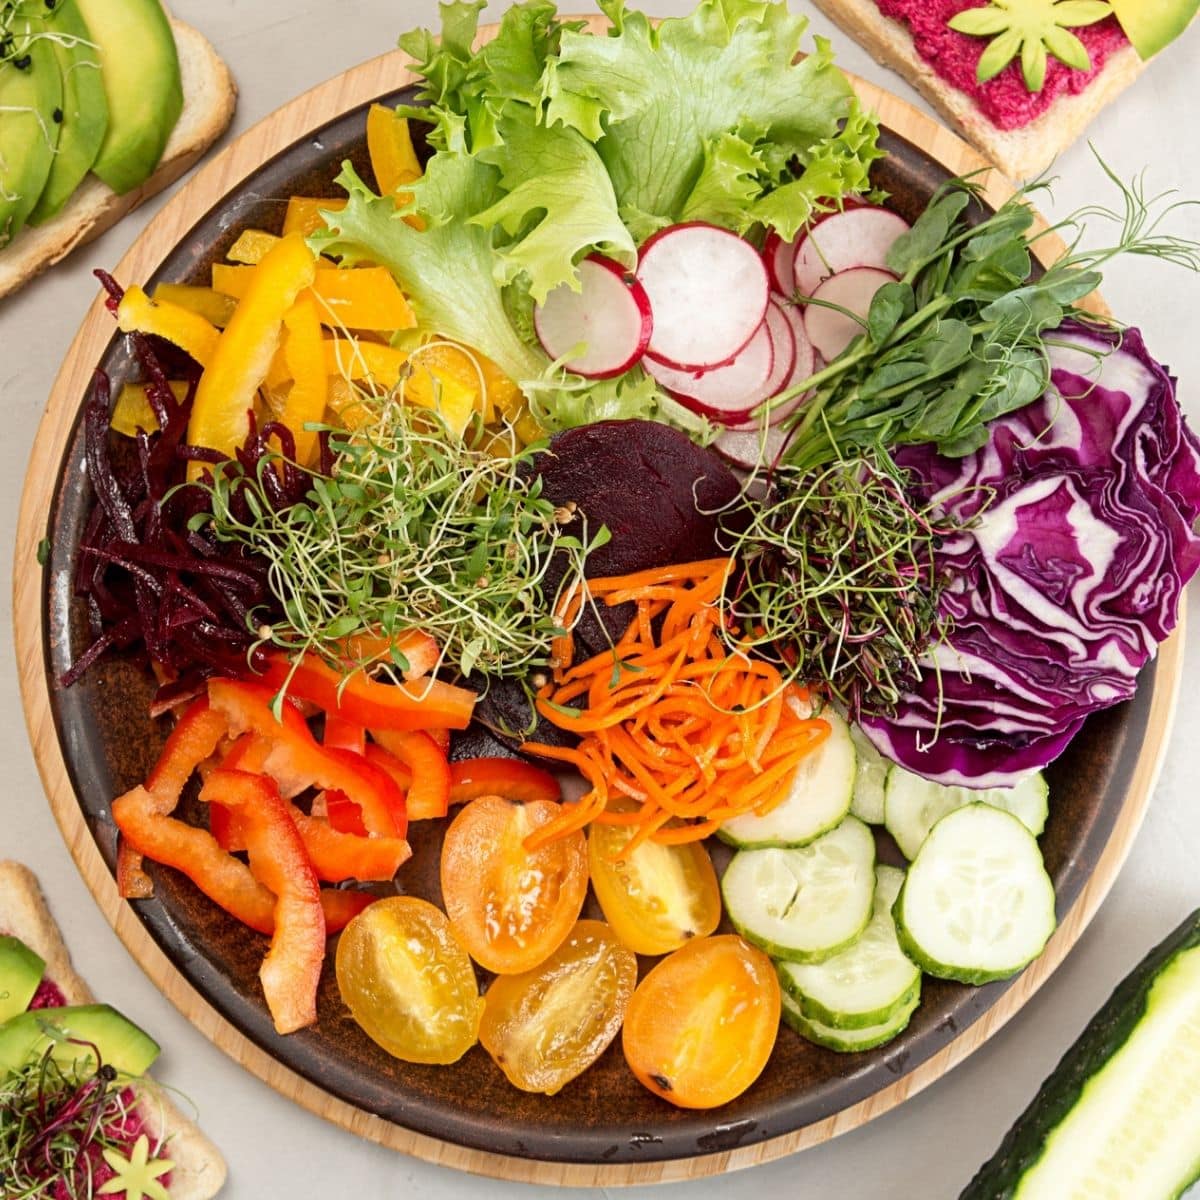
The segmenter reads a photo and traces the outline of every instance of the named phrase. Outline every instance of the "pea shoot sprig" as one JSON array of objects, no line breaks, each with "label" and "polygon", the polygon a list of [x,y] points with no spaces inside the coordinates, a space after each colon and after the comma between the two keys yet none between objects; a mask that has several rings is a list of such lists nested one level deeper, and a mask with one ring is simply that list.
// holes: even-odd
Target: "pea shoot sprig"
[{"label": "pea shoot sprig", "polygon": [[[979,189],[969,178],[948,183],[890,253],[889,266],[898,278],[877,291],[859,335],[834,362],[771,400],[774,408],[805,392],[812,396],[787,423],[795,430],[786,451],[789,464],[806,470],[866,451],[886,453],[886,447],[933,442],[946,456],[964,456],[985,444],[988,423],[1035,400],[1048,387],[1050,371],[1045,335],[1071,317],[1096,321],[1079,306],[1102,282],[1102,268],[1119,255],[1138,255],[1200,271],[1200,243],[1174,234],[1166,226],[1170,217],[1199,203],[1175,201],[1170,192],[1148,197],[1143,177],[1127,183],[1100,162],[1121,195],[1117,208],[1094,204],[1039,232],[1028,200],[1047,183],[1030,184],[988,217],[978,205]],[[1063,237],[1068,252],[1043,271],[1032,254],[1039,241],[1055,233]],[[1091,221],[1117,226],[1113,243],[1090,249],[1081,246]]]},{"label": "pea shoot sprig", "polygon": [[554,615],[558,589],[571,587],[581,575],[587,553],[607,541],[607,530],[591,530],[584,541],[562,530],[571,517],[542,496],[540,480],[528,467],[538,446],[503,457],[476,450],[449,433],[435,415],[403,403],[401,391],[385,398],[363,397],[363,407],[372,415],[352,433],[330,429],[333,472],[314,476],[306,500],[280,509],[272,505],[264,473],[278,469],[272,455],[263,457],[250,475],[237,463],[217,472],[210,486],[212,531],[219,540],[243,545],[266,562],[269,586],[284,617],[258,629],[260,640],[291,652],[313,651],[343,668],[347,640],[359,635],[388,638],[415,627],[435,637],[441,646],[444,661],[463,676],[520,677],[548,663],[551,639],[564,632]]}]

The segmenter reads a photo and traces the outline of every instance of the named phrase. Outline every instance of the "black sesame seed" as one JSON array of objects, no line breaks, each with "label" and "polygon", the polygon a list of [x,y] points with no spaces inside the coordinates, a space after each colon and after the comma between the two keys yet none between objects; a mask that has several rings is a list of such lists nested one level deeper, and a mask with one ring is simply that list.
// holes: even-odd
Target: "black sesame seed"
[{"label": "black sesame seed", "polygon": [[60,125],[64,119],[64,114],[62,108],[55,108],[52,114],[53,122]]},{"label": "black sesame seed", "polygon": [[27,54],[12,60],[12,65],[19,70],[28,70],[32,63],[32,59],[31,55]]}]

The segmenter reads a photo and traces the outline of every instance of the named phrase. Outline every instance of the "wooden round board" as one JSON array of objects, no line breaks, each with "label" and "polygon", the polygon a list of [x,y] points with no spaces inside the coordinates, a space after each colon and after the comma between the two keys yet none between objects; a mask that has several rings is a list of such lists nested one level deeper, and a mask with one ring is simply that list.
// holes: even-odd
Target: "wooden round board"
[{"label": "wooden round board", "polygon": [[[55,501],[63,458],[75,431],[80,400],[114,333],[111,319],[98,296],[66,358],[41,423],[23,492],[14,565],[14,624],[23,701],[32,744],[49,800],[73,856],[108,920],[157,987],[211,1040],[282,1094],[359,1135],[426,1160],[490,1176],[550,1184],[598,1186],[653,1183],[706,1176],[771,1160],[845,1132],[901,1103],[963,1059],[1006,1022],[1063,960],[1107,893],[1134,839],[1156,780],[1170,728],[1181,675],[1183,625],[1161,649],[1156,666],[1148,670],[1137,702],[1139,741],[1128,748],[1129,768],[1118,777],[1124,791],[1089,873],[1044,954],[955,1038],[910,1070],[898,1067],[896,1081],[792,1132],[764,1140],[714,1139],[711,1152],[654,1161],[562,1162],[487,1152],[403,1127],[342,1099],[293,1071],[241,1033],[198,992],[152,936],[133,908],[122,900],[73,787],[48,683],[50,648],[46,582],[34,558]],[[124,281],[148,279],[194,225],[265,162],[334,119],[414,82],[403,55],[396,51],[319,86],[261,122],[203,168],[158,215],[115,270]],[[986,169],[987,164],[952,133],[900,100],[867,83],[855,81],[861,98],[882,123],[955,175]],[[993,170],[987,175],[986,199],[998,205],[1013,188]],[[720,1113],[711,1116],[714,1131],[722,1125]]]}]

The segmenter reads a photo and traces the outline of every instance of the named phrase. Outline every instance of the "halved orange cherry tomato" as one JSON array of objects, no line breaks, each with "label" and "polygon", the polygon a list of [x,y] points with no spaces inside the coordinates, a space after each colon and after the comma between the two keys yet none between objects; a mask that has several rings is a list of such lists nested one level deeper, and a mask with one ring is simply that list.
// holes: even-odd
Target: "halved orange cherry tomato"
[{"label": "halved orange cherry tomato", "polygon": [[631,837],[629,828],[593,823],[588,832],[588,855],[593,888],[606,918],[621,941],[638,954],[657,956],[675,951],[694,938],[707,936],[716,930],[721,914],[721,899],[716,875],[707,851],[701,842],[665,846],[651,841],[641,842],[629,855],[623,852]]},{"label": "halved orange cherry tomato", "polygon": [[338,943],[335,966],[339,991],[355,1020],[371,1038],[393,1056],[408,1062],[439,1064],[455,1063],[477,1040],[483,1005],[471,961],[443,913],[433,905],[416,897],[397,896],[377,901],[348,924]]},{"label": "halved orange cherry tomato", "polygon": [[623,1049],[630,1068],[641,1083],[661,1098],[683,1108],[709,1108],[725,1104],[745,1091],[763,1071],[777,1037],[781,1004],[779,983],[770,958],[735,935],[695,939],[654,966],[635,991],[623,1027]]},{"label": "halved orange cherry tomato", "polygon": [[445,833],[441,861],[441,884],[445,908],[458,936],[476,962],[498,974],[519,974],[544,962],[563,942],[579,915],[587,891],[588,877],[584,837],[579,831],[530,852],[524,845],[529,833],[559,817],[562,806],[544,799],[521,805],[495,795],[474,800],[459,812]]},{"label": "halved orange cherry tomato", "polygon": [[600,921],[580,920],[552,956],[531,972],[498,977],[487,990],[479,1037],[482,1044],[517,1089],[554,1095],[598,1059],[618,1033],[637,980],[637,961],[632,951],[618,940],[608,925]]}]

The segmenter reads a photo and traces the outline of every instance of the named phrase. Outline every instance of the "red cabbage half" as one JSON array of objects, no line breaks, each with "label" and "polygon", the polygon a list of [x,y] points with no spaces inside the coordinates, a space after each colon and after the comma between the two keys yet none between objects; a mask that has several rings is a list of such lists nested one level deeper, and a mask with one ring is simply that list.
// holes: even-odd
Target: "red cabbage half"
[{"label": "red cabbage half", "polygon": [[865,717],[867,731],[883,753],[928,778],[971,787],[1011,786],[1024,772],[1044,766],[1062,751],[1089,713],[1131,697],[1139,671],[1175,626],[1182,589],[1200,565],[1200,541],[1193,528],[1200,511],[1200,441],[1189,431],[1175,397],[1175,380],[1148,355],[1139,331],[1107,332],[1072,323],[1047,335],[1053,385],[1041,399],[991,425],[987,445],[962,459],[943,458],[931,446],[907,447],[896,454],[926,499],[970,528],[948,540],[938,552],[939,566],[951,580],[941,598],[941,611],[951,622],[947,638],[927,655],[920,680],[889,717]]}]

